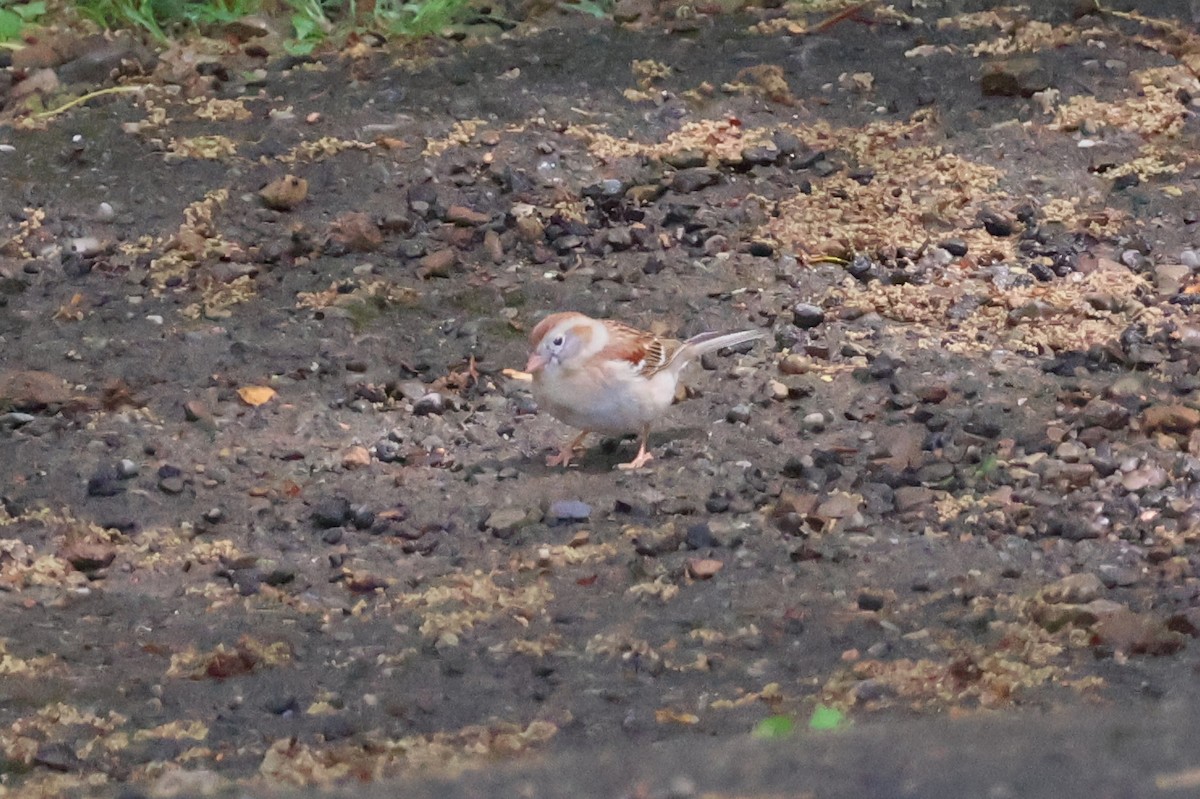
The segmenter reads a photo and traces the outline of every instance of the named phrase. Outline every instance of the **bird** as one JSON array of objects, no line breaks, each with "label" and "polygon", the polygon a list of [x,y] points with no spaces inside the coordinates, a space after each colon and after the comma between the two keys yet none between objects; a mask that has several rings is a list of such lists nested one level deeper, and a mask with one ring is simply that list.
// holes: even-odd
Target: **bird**
[{"label": "bird", "polygon": [[647,448],[650,425],[672,405],[683,368],[704,354],[763,338],[766,332],[756,329],[725,333],[705,332],[682,341],[661,337],[610,319],[595,319],[577,311],[556,312],[539,321],[530,334],[531,351],[525,369],[532,379],[533,393],[539,407],[561,422],[582,431],[574,440],[546,460],[547,466],[567,466],[590,432],[610,434],[640,433],[638,454],[629,462],[618,465],[621,470],[639,469],[654,458]]}]

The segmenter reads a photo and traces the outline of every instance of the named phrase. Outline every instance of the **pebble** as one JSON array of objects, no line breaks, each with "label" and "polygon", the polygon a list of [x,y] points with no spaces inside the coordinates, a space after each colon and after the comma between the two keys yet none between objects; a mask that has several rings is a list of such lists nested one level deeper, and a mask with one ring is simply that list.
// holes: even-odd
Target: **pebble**
[{"label": "pebble", "polygon": [[825,315],[823,309],[813,304],[807,303],[797,303],[792,307],[793,319],[793,323],[796,327],[807,330],[816,327],[824,322]]},{"label": "pebble", "polygon": [[484,522],[484,526],[492,531],[497,538],[507,538],[534,521],[535,515],[525,509],[517,507],[507,507],[493,510]]},{"label": "pebble", "polygon": [[738,404],[729,409],[726,415],[726,421],[732,423],[739,423],[744,424],[750,422],[752,411],[751,406],[747,404]]},{"label": "pebble", "polygon": [[444,396],[437,392],[429,392],[414,403],[413,410],[413,414],[418,416],[437,415],[443,415],[447,409],[447,402]]},{"label": "pebble", "polygon": [[87,483],[87,495],[93,497],[111,497],[123,492],[127,489],[122,483],[122,478],[115,468],[105,466],[99,469],[90,477]]},{"label": "pebble", "polygon": [[15,429],[28,424],[34,421],[36,417],[31,414],[20,412],[9,412],[0,415],[0,427],[11,429]]},{"label": "pebble", "polygon": [[968,245],[961,239],[949,239],[939,243],[939,247],[945,250],[951,255],[957,257],[962,257],[967,255],[969,251]]},{"label": "pebble", "polygon": [[803,418],[802,423],[805,428],[818,432],[824,429],[826,421],[823,413],[817,411],[806,414]]},{"label": "pebble", "polygon": [[351,504],[349,500],[343,497],[331,497],[320,501],[312,510],[311,519],[317,527],[323,529],[339,527],[345,524],[351,519],[352,513]]},{"label": "pebble", "polygon": [[683,194],[695,192],[718,183],[722,174],[714,169],[701,167],[679,170],[672,178],[670,184],[671,190]]},{"label": "pebble", "polygon": [[884,607],[885,601],[884,596],[869,592],[863,592],[858,595],[856,601],[859,609],[867,611],[876,612],[880,610]]},{"label": "pebble", "polygon": [[1096,426],[1112,430],[1123,428],[1128,423],[1130,416],[1129,410],[1119,404],[1098,398],[1094,398],[1085,405],[1081,412],[1080,419],[1083,424],[1089,426]]},{"label": "pebble", "polygon": [[158,489],[164,493],[171,495],[177,495],[183,492],[185,485],[183,478],[180,476],[170,476],[161,478],[158,482]]},{"label": "pebble", "polygon": [[550,524],[585,521],[590,517],[592,509],[590,505],[580,500],[556,500],[550,504],[547,513],[547,520]]},{"label": "pebble", "polygon": [[684,541],[686,546],[692,550],[720,547],[720,543],[713,534],[708,524],[703,522],[689,525],[686,532]]}]

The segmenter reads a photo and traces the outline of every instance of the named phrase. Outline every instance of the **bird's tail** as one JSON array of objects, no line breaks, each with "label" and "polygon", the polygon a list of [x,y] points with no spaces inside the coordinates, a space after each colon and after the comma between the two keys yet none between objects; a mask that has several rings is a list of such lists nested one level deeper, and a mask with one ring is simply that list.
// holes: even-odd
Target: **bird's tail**
[{"label": "bird's tail", "polygon": [[766,337],[767,333],[761,330],[745,330],[736,332],[724,333],[708,332],[699,334],[686,340],[672,359],[674,366],[679,367],[708,353],[734,346]]}]

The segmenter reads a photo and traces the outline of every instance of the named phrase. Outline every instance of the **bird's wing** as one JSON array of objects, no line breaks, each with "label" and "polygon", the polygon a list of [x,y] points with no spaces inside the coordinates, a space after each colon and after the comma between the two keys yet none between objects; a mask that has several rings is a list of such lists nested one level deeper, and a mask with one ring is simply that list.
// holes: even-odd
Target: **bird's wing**
[{"label": "bird's wing", "polygon": [[609,336],[608,344],[595,356],[599,359],[623,361],[629,363],[635,373],[645,377],[650,377],[667,367],[674,356],[683,345],[679,340],[659,337],[618,322],[607,320],[604,323]]}]

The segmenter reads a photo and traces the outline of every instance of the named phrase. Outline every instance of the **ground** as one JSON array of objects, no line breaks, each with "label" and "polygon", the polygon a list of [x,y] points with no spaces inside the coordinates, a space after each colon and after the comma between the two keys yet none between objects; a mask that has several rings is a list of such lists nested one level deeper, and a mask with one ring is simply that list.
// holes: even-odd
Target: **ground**
[{"label": "ground", "polygon": [[[1196,716],[1200,511],[1200,325],[1195,325],[1200,39],[1175,3],[1161,2],[1139,12],[1053,5],[1042,10],[875,6],[790,18],[783,9],[723,14],[693,6],[622,13],[623,22],[526,25],[500,37],[409,52],[361,41],[334,55],[264,61],[234,37],[217,60],[174,51],[156,58],[127,42],[101,82],[124,88],[55,113],[28,114],[29,80],[44,80],[46,109],[62,103],[74,62],[16,65],[0,134],[0,493],[1,796],[166,795],[324,788],[401,778],[414,794],[843,795],[937,795],[940,789],[1027,797],[1060,785],[1035,769],[1082,770],[1112,791],[1195,789],[1183,746],[1160,748]],[[570,308],[673,336],[760,327],[768,339],[704,359],[650,440],[655,459],[641,472],[616,471],[636,443],[599,440],[568,470],[543,463],[573,432],[537,410],[522,374],[528,332],[545,313]],[[1021,783],[962,767],[966,756],[1028,767]],[[1113,741],[1139,735],[1160,749],[1126,756]],[[1052,759],[1065,736],[1093,749]],[[894,753],[876,764],[856,752],[877,745]]]}]

